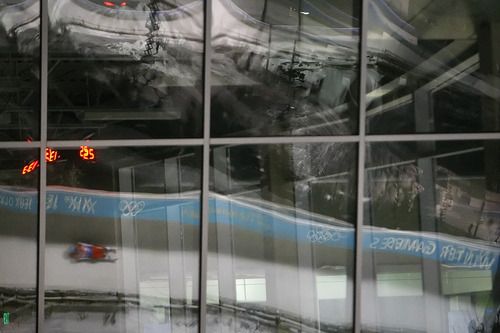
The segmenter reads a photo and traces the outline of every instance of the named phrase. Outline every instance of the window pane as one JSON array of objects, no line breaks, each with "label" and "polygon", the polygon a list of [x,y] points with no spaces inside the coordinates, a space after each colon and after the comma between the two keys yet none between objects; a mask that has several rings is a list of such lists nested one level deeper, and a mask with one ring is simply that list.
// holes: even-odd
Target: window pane
[{"label": "window pane", "polygon": [[499,70],[500,49],[497,42],[500,35],[500,2],[493,0],[478,1],[472,0],[409,0],[403,1],[377,0],[370,2],[368,43],[369,61],[367,76],[367,132],[375,134],[398,133],[467,132],[500,131],[499,114],[500,97]]},{"label": "window pane", "polygon": [[59,0],[49,2],[50,29],[49,34],[49,84],[48,88],[49,122],[48,139],[121,139],[201,137],[202,107],[201,93],[203,44],[203,1],[137,1]]},{"label": "window pane", "polygon": [[197,331],[199,270],[199,214],[190,213],[200,211],[200,150],[191,148],[132,147],[116,148],[92,148],[88,146],[76,149],[54,149],[56,160],[48,164],[46,272],[45,307],[47,331],[54,332],[111,332]]},{"label": "window pane", "polygon": [[257,331],[262,332],[319,330],[325,331],[352,330],[354,221],[355,217],[356,149],[354,144],[316,144],[217,146],[212,149],[213,170],[211,180],[209,231],[207,332]]},{"label": "window pane", "polygon": [[38,218],[38,187],[39,171],[36,167],[39,156],[39,151],[35,149],[30,150],[0,149],[0,273],[0,293],[1,297],[0,318],[0,324],[6,331],[15,330],[31,332],[36,329],[37,276]]},{"label": "window pane", "polygon": [[491,332],[500,303],[500,276],[498,270],[500,251],[499,241],[500,231],[500,141],[443,141],[439,142],[372,143],[368,146],[365,195],[366,199],[365,216],[363,270],[364,278],[361,315],[364,331],[461,332]]},{"label": "window pane", "polygon": [[39,11],[40,5],[37,0],[14,0],[10,1],[1,1],[0,6],[0,130],[0,141],[22,141],[39,139],[40,112],[39,107],[39,58],[40,44]]},{"label": "window pane", "polygon": [[357,131],[357,72],[359,41],[359,0],[328,1],[322,0],[275,0],[243,1],[217,0],[213,2],[212,55],[212,104],[211,123],[213,136],[269,136],[292,135],[332,135],[351,134]]}]

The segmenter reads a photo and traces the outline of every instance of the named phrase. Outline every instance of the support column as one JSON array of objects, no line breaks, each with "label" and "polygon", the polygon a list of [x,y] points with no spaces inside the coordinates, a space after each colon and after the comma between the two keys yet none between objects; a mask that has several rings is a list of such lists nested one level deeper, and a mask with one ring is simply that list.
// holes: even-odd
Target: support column
[{"label": "support column", "polygon": [[[301,288],[300,283],[299,248],[296,242],[289,240],[283,240],[273,237],[264,243],[264,250],[268,265],[266,265],[266,277],[267,303],[271,308],[275,310],[277,332],[288,332],[287,326],[286,322],[282,322],[283,317],[294,317],[295,320],[301,320]],[[269,187],[269,201],[289,206],[294,203],[294,190],[293,179],[291,167],[291,157],[290,146],[277,145],[279,146],[269,146],[267,152],[267,184]],[[274,230],[270,230],[271,235],[274,234]]]},{"label": "support column", "polygon": [[[297,261],[299,285],[300,314],[304,321],[308,321],[315,329],[314,331],[319,332],[320,324],[319,303],[317,289],[316,274],[315,269],[314,246],[314,242],[297,242]],[[302,183],[294,183],[293,195],[295,208],[307,211],[311,211],[312,207],[309,195],[309,191],[301,191]],[[305,154],[310,156],[310,152],[304,149],[310,145],[307,145],[297,153],[301,155],[293,157],[303,160]],[[311,160],[304,161],[308,165],[306,173],[311,175]],[[300,239],[300,235],[296,233],[296,240]],[[313,218],[308,219],[314,223]],[[299,165],[296,161],[293,165]],[[315,228],[315,224],[310,227]]]},{"label": "support column", "polygon": [[[447,331],[448,321],[447,305],[445,301],[441,286],[441,265],[439,261],[428,259],[422,259],[422,277],[425,309],[425,313],[427,332],[434,332],[438,333]],[[417,166],[422,172],[419,181],[420,185],[424,187],[423,195],[420,196],[419,205],[420,223],[422,232],[438,232],[437,220],[435,215],[436,199],[434,187],[436,178],[435,171],[435,161],[430,158],[422,158],[417,160]]]},{"label": "support column", "polygon": [[231,212],[232,207],[229,202],[219,201],[215,201],[215,214],[221,218],[228,218],[230,223],[217,223],[216,227],[217,237],[218,280],[219,286],[219,303],[221,306],[220,316],[221,320],[219,325],[220,333],[231,333],[239,330],[239,326],[237,313],[233,308],[237,303],[236,287],[235,264],[235,256],[233,244],[232,216],[225,216],[216,212]]},{"label": "support column", "polygon": [[[483,217],[491,227],[489,232],[494,233],[500,224],[500,220],[498,217],[500,214],[500,145],[498,141],[484,141],[485,171],[485,181],[486,191],[484,209],[492,211],[491,215]],[[478,36],[479,40],[480,64],[480,71],[486,78],[490,78],[492,82],[496,82],[500,76],[500,46],[498,42],[500,35],[500,22],[485,22],[480,26]],[[493,98],[486,96],[482,96],[482,126],[484,131],[491,132],[496,132],[500,131],[500,102]],[[500,309],[500,271],[493,272],[493,284],[489,301],[484,314],[483,324],[486,332],[490,332],[497,313]],[[493,233],[490,238],[495,238]]]},{"label": "support column", "polygon": [[[238,326],[237,314],[233,308],[237,303],[236,287],[235,264],[235,255],[233,244],[234,238],[232,224],[232,214],[220,214],[217,212],[232,212],[232,208],[230,202],[214,200],[212,206],[214,210],[214,215],[217,219],[216,227],[217,271],[219,289],[220,319],[218,329],[218,333],[230,333],[238,330]],[[213,178],[215,191],[219,193],[231,193],[232,187],[230,153],[230,148],[225,147],[213,148],[214,177]],[[224,223],[221,219],[228,218],[230,223]]]},{"label": "support column", "polygon": [[[447,331],[448,323],[448,315],[446,309],[446,303],[443,299],[441,284],[441,266],[439,261],[426,259],[422,259],[422,276],[425,310],[426,332],[443,332]],[[418,182],[424,189],[419,198],[419,206],[420,228],[421,232],[438,232],[437,220],[435,212],[436,203],[435,186],[436,181],[435,162],[432,158],[419,158],[417,161],[417,166],[421,172],[418,178]],[[415,117],[416,133],[431,133],[435,131],[432,91],[425,89],[420,89],[414,92]],[[417,142],[417,148],[418,154],[426,154],[435,151],[435,142]]]},{"label": "support column", "polygon": [[[138,266],[136,234],[136,224],[135,219],[123,218],[120,217],[121,233],[121,243],[117,250],[122,253],[117,256],[122,259],[116,262],[121,266],[120,268],[122,275],[118,278],[122,278],[123,294],[127,297],[136,297],[139,302]],[[120,192],[124,192],[129,193],[133,192],[133,170],[129,168],[119,169],[119,184]],[[123,332],[140,332],[139,308],[137,311],[127,311],[125,318],[125,327],[123,327]]]},{"label": "support column", "polygon": [[184,257],[183,240],[184,233],[182,223],[182,208],[176,205],[167,209],[167,225],[168,271],[169,280],[170,300],[171,328],[173,333],[183,333],[187,332],[188,322],[188,317],[186,311],[187,302],[186,297],[186,282]]}]

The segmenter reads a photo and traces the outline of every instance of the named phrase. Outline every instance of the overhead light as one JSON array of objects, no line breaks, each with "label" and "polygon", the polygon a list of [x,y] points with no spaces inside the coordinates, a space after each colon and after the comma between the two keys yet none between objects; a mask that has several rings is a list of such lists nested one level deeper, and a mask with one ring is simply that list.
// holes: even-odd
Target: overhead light
[{"label": "overhead light", "polygon": [[304,15],[308,15],[311,13],[303,11],[300,13]]},{"label": "overhead light", "polygon": [[[108,1],[104,1],[104,4],[107,6],[114,6],[116,5],[112,2]],[[123,6],[127,6],[127,2],[121,2],[120,5]]]}]

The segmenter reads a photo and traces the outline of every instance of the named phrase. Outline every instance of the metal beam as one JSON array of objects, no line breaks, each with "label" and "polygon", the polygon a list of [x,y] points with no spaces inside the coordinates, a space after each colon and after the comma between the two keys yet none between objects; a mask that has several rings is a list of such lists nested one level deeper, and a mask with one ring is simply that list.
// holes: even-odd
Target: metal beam
[{"label": "metal beam", "polygon": [[37,332],[41,333],[45,332],[45,264],[46,234],[46,194],[47,172],[45,155],[45,151],[47,147],[48,95],[48,2],[40,0],[40,44],[40,154],[39,160],[40,162],[39,201],[38,252],[37,283]]},{"label": "metal beam", "polygon": [[206,312],[207,314],[207,273],[208,251],[209,198],[210,156],[210,131],[211,97],[211,66],[212,48],[211,44],[212,26],[212,0],[206,0],[204,3],[204,42],[203,75],[203,103],[204,107],[203,136],[202,182],[201,195],[200,247],[199,292],[199,306],[198,329],[199,333],[205,333],[207,329]]},{"label": "metal beam", "polygon": [[354,333],[360,333],[362,325],[361,301],[362,285],[363,276],[362,267],[363,240],[364,208],[364,191],[365,173],[364,175],[366,140],[366,86],[368,58],[367,46],[368,16],[369,0],[361,0],[361,16],[359,58],[360,77],[359,84],[359,124],[358,161],[357,184],[357,209],[355,229],[355,248],[354,295],[353,328]]}]

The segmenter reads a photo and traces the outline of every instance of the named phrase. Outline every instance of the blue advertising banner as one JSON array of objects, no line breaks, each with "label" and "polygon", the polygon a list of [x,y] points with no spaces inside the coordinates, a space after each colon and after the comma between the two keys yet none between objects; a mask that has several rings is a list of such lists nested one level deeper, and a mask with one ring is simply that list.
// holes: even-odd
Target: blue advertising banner
[{"label": "blue advertising banner", "polygon": [[[355,242],[354,228],[351,224],[331,218],[298,211],[267,202],[254,201],[250,203],[214,194],[209,201],[209,223],[226,224],[273,238],[320,244],[328,246],[353,249]],[[167,195],[110,192],[58,187],[48,187],[46,204],[47,214],[77,215],[92,218],[101,218],[149,220],[155,220],[196,225],[200,225],[200,200],[198,194],[187,197],[175,197]],[[380,252],[390,252],[432,259],[448,264],[467,268],[488,269],[497,270],[500,250],[496,243],[450,236],[445,234],[403,231],[365,226],[363,233],[363,248]],[[0,188],[0,207],[34,214],[38,213],[38,193]]]}]

